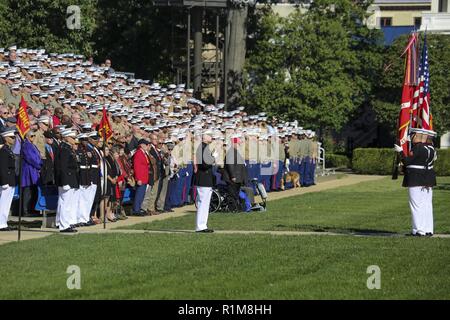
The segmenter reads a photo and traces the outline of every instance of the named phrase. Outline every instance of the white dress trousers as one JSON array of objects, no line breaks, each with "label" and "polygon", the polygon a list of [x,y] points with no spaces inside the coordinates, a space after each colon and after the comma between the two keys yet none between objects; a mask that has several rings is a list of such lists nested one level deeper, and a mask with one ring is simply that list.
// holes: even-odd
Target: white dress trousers
[{"label": "white dress trousers", "polygon": [[412,215],[412,233],[415,234],[420,233],[418,234],[424,235],[427,233],[433,233],[434,226],[433,223],[433,216],[432,195],[433,191],[431,187],[427,188],[418,186],[420,187],[409,187],[409,202]]},{"label": "white dress trousers", "polygon": [[9,213],[14,194],[15,188],[10,186],[5,189],[4,189],[0,187],[0,229],[6,228],[9,226],[7,225]]},{"label": "white dress trousers", "polygon": [[210,202],[212,193],[212,187],[197,187],[197,192],[196,203],[197,207],[196,226],[196,231],[200,231],[206,229],[207,229],[207,223],[209,211]]},{"label": "white dress trousers", "polygon": [[81,197],[81,192],[80,188],[75,188],[73,193],[72,198],[73,205],[71,206],[72,210],[72,212],[70,216],[70,224],[73,225],[77,224],[77,217],[78,213],[77,213],[79,206],[79,201]]},{"label": "white dress trousers", "polygon": [[81,186],[78,190],[79,195],[78,202],[78,206],[76,214],[77,219],[77,223],[87,223],[90,219],[90,214],[91,210],[94,200],[97,186],[94,183],[89,186]]},{"label": "white dress trousers", "polygon": [[76,211],[78,207],[78,203],[74,201],[77,197],[76,193],[77,189],[72,188],[68,190],[63,190],[63,187],[58,187],[58,191],[59,195],[56,216],[56,224],[60,230],[64,230],[70,227],[71,224],[76,224],[77,217],[76,215]]}]

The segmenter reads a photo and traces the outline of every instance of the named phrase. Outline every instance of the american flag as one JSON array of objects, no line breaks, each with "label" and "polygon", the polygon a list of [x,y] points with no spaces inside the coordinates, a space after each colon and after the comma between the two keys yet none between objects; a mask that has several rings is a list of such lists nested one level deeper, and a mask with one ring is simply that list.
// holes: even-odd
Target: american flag
[{"label": "american flag", "polygon": [[428,130],[432,130],[432,117],[430,107],[430,91],[429,86],[430,76],[428,60],[428,51],[426,39],[426,34],[425,34],[420,67],[419,68],[419,90],[418,113],[418,126]]}]

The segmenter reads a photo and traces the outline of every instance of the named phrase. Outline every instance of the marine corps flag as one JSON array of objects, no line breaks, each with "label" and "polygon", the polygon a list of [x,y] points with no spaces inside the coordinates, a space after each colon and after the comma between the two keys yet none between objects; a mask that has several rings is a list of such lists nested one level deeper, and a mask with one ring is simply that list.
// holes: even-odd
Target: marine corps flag
[{"label": "marine corps flag", "polygon": [[415,123],[413,107],[413,103],[415,90],[415,86],[417,85],[418,73],[418,37],[417,33],[413,33],[410,37],[408,44],[402,55],[406,54],[405,60],[405,73],[402,92],[401,105],[398,122],[398,138],[400,145],[403,149],[403,153],[406,157],[409,153],[409,145],[408,140],[409,128]]},{"label": "marine corps flag", "polygon": [[103,115],[99,125],[99,136],[102,137],[107,141],[113,136],[113,132],[110,124],[108,119],[106,111],[105,106],[103,106]]},{"label": "marine corps flag", "polygon": [[22,95],[18,111],[16,116],[17,120],[16,126],[19,133],[23,140],[27,133],[30,129],[30,123],[27,111],[27,104],[25,100]]}]

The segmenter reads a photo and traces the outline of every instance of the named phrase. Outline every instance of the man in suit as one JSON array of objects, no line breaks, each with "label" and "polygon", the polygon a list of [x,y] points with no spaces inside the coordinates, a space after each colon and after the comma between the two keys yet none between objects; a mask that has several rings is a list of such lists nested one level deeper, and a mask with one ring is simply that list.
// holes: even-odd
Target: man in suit
[{"label": "man in suit", "polygon": [[203,133],[202,142],[199,146],[196,151],[194,166],[194,179],[193,183],[196,188],[197,195],[196,198],[197,207],[196,226],[196,232],[207,233],[213,232],[213,229],[208,229],[207,224],[210,203],[212,192],[212,188],[214,185],[213,165],[215,162],[215,157],[217,154],[212,155],[209,145],[212,141],[212,132],[207,130]]},{"label": "man in suit", "polygon": [[7,223],[16,184],[15,165],[15,156],[11,149],[15,140],[15,128],[8,128],[0,134],[5,142],[4,146],[0,150],[0,164],[1,162],[0,171],[0,231],[11,231],[12,229],[8,227]]},{"label": "man in suit", "polygon": [[436,174],[433,168],[433,162],[437,159],[437,155],[432,143],[432,137],[436,136],[435,131],[413,128],[410,131],[413,145],[409,155],[404,157],[401,146],[395,145],[395,150],[402,153],[402,162],[405,168],[405,173],[403,183],[403,187],[408,187],[409,197],[409,203],[412,215],[412,236],[433,236],[433,227],[432,189],[436,184]]},{"label": "man in suit", "polygon": [[54,136],[52,131],[48,130],[43,133],[45,141],[45,156],[43,159],[43,165],[40,172],[41,180],[42,185],[54,185],[55,181],[55,149],[53,145],[54,141]]},{"label": "man in suit", "polygon": [[248,179],[247,173],[247,169],[243,158],[241,154],[238,150],[241,144],[241,138],[237,136],[233,136],[231,139],[231,146],[227,152],[225,158],[225,164],[224,168],[225,170],[224,179],[228,186],[230,192],[233,196],[237,204],[240,202],[239,197],[240,188],[246,184]]},{"label": "man in suit", "polygon": [[150,186],[145,198],[143,207],[147,210],[148,214],[158,214],[163,212],[165,208],[157,208],[157,203],[158,197],[161,192],[162,182],[165,175],[165,171],[163,155],[160,149],[158,148],[159,144],[159,140],[156,134],[150,135],[150,140],[149,153],[151,164],[150,163],[151,169]]},{"label": "man in suit", "polygon": [[72,227],[76,223],[77,195],[77,190],[79,187],[79,166],[77,160],[76,152],[78,140],[76,138],[76,132],[70,129],[60,132],[64,140],[60,145],[58,161],[56,165],[58,192],[59,196],[57,209],[56,222],[61,232],[73,233],[78,231]]}]

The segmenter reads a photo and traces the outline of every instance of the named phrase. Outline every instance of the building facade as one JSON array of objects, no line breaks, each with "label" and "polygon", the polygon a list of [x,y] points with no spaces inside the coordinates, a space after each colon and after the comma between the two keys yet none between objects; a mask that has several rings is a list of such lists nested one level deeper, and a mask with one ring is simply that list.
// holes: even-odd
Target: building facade
[{"label": "building facade", "polygon": [[450,34],[450,9],[449,0],[431,0],[431,12],[424,12],[422,16],[422,24],[420,30],[423,31],[427,30],[428,32],[439,33]]},{"label": "building facade", "polygon": [[418,30],[421,29],[423,12],[431,12],[431,4],[432,0],[375,0],[368,10],[371,14],[366,23],[368,27],[380,29],[384,32],[384,41],[386,45],[390,45],[397,37],[403,34],[407,34],[414,30]]}]

